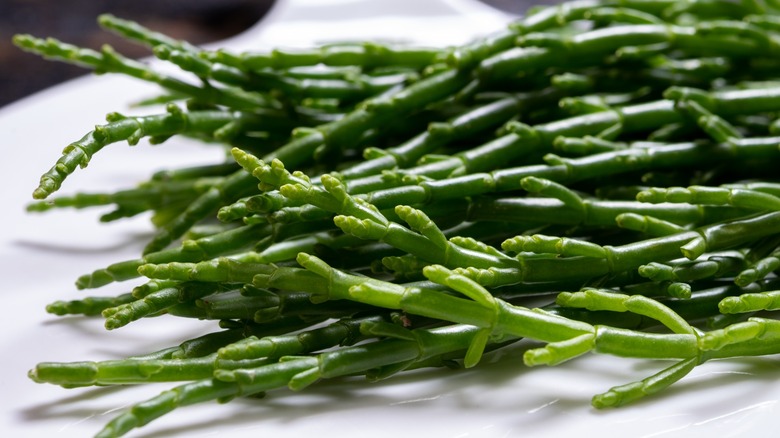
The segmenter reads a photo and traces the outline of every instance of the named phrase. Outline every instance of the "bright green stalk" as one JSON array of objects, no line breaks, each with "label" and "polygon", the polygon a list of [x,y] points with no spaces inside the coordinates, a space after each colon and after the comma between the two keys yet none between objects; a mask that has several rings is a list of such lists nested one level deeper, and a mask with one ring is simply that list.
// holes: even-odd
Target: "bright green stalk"
[{"label": "bright green stalk", "polygon": [[719,308],[721,312],[730,314],[739,313],[756,312],[762,310],[776,310],[780,309],[780,291],[774,291],[743,294],[739,296],[725,298],[719,304]]},{"label": "bright green stalk", "polygon": [[105,309],[122,305],[132,302],[136,299],[130,292],[116,296],[96,297],[88,297],[76,300],[64,301],[56,301],[51,303],[46,306],[46,312],[57,315],[72,315],[79,314],[89,316],[100,315]]},{"label": "bright green stalk", "polygon": [[709,359],[747,355],[776,354],[780,347],[780,321],[755,319],[743,326],[707,333],[703,337],[675,312],[658,302],[642,296],[629,296],[609,291],[588,290],[559,296],[559,304],[596,310],[631,312],[655,319],[670,330],[671,334],[646,333],[603,326],[595,326],[552,315],[539,309],[529,309],[510,305],[494,297],[472,280],[440,266],[430,266],[425,269],[426,276],[433,281],[449,287],[466,297],[462,298],[427,289],[406,287],[376,280],[365,280],[356,285],[347,273],[334,270],[317,258],[303,254],[297,259],[304,267],[328,279],[329,287],[327,295],[329,299],[350,299],[420,315],[476,325],[480,328],[469,346],[465,360],[467,366],[478,361],[488,336],[493,332],[549,342],[546,346],[527,351],[523,359],[528,365],[557,364],[590,351],[621,356],[645,358],[675,358],[681,360],[678,364],[640,383],[613,388],[605,394],[594,398],[594,407],[618,406],[650,394],[680,379],[695,366]]},{"label": "bright green stalk", "polygon": [[780,210],[780,197],[756,191],[733,188],[698,186],[689,186],[691,187],[650,188],[637,194],[637,200],[643,202],[660,203],[665,202],[716,205],[726,205],[744,209],[760,211],[775,211]]},{"label": "bright green stalk", "polygon": [[311,353],[338,345],[349,345],[367,336],[360,333],[360,325],[366,323],[376,323],[386,320],[378,315],[353,319],[344,319],[324,327],[302,331],[301,333],[262,337],[252,336],[221,348],[218,352],[200,357],[158,359],[142,358],[131,358],[93,362],[71,362],[67,363],[51,362],[40,363],[29,373],[29,377],[37,383],[51,383],[69,387],[93,385],[107,385],[186,381],[210,378],[216,370],[226,370],[252,368],[268,364],[283,356]]},{"label": "bright green stalk", "polygon": [[266,358],[236,361],[219,359],[215,352],[206,356],[194,358],[170,359],[123,359],[94,362],[72,362],[68,363],[46,362],[37,364],[35,369],[29,371],[29,377],[37,383],[49,383],[68,387],[98,385],[110,385],[133,384],[160,382],[178,382],[210,378],[216,369],[250,368],[262,365],[269,362]]},{"label": "bright green stalk", "polygon": [[[395,211],[410,224],[411,230],[386,219],[376,222],[372,219],[362,219],[352,216],[339,216],[335,218],[336,224],[346,232],[361,238],[381,240],[431,263],[439,263],[454,268],[459,268],[492,284],[510,284],[529,281],[546,281],[552,279],[592,278],[633,269],[650,262],[671,260],[684,256],[692,260],[707,252],[725,250],[777,232],[780,228],[780,216],[775,212],[735,219],[703,226],[696,229],[618,246],[601,246],[604,257],[524,258],[511,259],[496,250],[489,249],[484,252],[460,247],[442,237],[435,225],[422,212],[400,205]],[[516,251],[513,238],[503,243],[506,250]]]},{"label": "bright green stalk", "polygon": [[[373,369],[399,364],[398,371],[439,356],[463,350],[473,338],[475,331],[473,327],[463,326],[450,326],[431,330],[393,331],[396,337],[402,334],[403,338],[382,340],[312,356],[291,356],[283,358],[278,362],[255,368],[216,371],[216,379],[206,379],[186,384],[165,392],[146,402],[134,406],[110,422],[97,436],[103,437],[118,437],[177,408],[209,400],[225,400],[238,396],[246,396],[287,386],[297,391],[317,380],[363,373]],[[375,329],[385,336],[391,332],[381,329],[382,325]],[[369,325],[364,330],[369,333],[373,330]]]},{"label": "bright green stalk", "polygon": [[229,254],[234,254],[253,247],[272,234],[272,226],[262,224],[242,226],[220,233],[193,240],[185,240],[180,247],[152,253],[146,255],[142,258],[115,263],[78,278],[76,284],[79,289],[97,288],[115,281],[123,281],[138,277],[137,267],[147,263],[159,263],[176,261],[181,262],[205,260],[218,256]]}]

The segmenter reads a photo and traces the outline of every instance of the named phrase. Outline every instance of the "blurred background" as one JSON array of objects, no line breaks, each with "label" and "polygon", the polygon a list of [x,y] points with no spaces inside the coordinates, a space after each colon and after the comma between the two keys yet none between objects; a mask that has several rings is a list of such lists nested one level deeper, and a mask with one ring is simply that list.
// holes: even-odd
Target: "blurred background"
[{"label": "blurred background", "polygon": [[[44,61],[37,56],[23,52],[11,44],[12,35],[19,33],[27,33],[41,37],[53,37],[75,45],[97,49],[103,44],[109,44],[128,57],[138,58],[147,56],[151,53],[146,49],[123,40],[99,28],[95,18],[102,13],[111,13],[119,17],[136,21],[148,27],[195,44],[201,44],[221,40],[240,33],[260,20],[272,7],[274,0],[160,0],[150,1],[128,0],[0,0],[0,107],[40,90],[74,77],[86,74],[88,70],[58,62]],[[520,15],[533,5],[556,2],[548,0],[478,0],[484,3],[513,14]]]}]

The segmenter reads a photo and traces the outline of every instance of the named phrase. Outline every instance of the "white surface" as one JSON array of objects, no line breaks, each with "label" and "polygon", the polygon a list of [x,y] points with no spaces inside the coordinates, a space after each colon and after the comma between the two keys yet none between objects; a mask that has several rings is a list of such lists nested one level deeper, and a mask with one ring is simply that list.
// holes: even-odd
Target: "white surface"
[{"label": "white surface", "polygon": [[[555,436],[688,437],[767,436],[776,430],[780,393],[775,377],[779,370],[776,358],[706,364],[662,395],[627,408],[598,412],[589,407],[590,397],[611,387],[653,374],[661,364],[592,356],[553,368],[525,369],[518,354],[509,350],[503,360],[483,363],[474,370],[421,372],[370,385],[360,380],[314,385],[298,395],[282,389],[261,400],[237,400],[225,405],[209,404],[183,408],[127,436],[136,437],[264,436],[275,437],[496,437]],[[24,213],[39,174],[48,169],[68,142],[78,139],[110,111],[123,110],[123,105],[154,92],[155,88],[127,78],[88,76],[56,87],[0,109],[0,129],[3,224],[0,229],[3,317],[0,321],[0,350],[3,354],[0,376],[0,432],[13,437],[81,437],[93,435],[123,407],[147,398],[172,385],[66,390],[55,386],[34,384],[24,375],[37,362],[110,359],[155,350],[208,330],[210,324],[194,321],[144,320],[113,332],[105,332],[99,318],[58,318],[44,313],[46,303],[84,295],[72,286],[76,276],[107,264],[136,257],[151,231],[144,218],[107,225],[96,224],[99,212],[60,210],[41,215]],[[280,3],[265,20],[244,35],[217,45],[239,49],[311,44],[346,39],[399,39],[422,44],[456,44],[499,28],[508,19],[494,11],[462,1],[295,0]],[[79,171],[65,182],[63,194],[85,189],[126,187],[146,177],[152,169],[215,161],[215,150],[173,141],[160,147],[113,145],[97,155],[89,169]],[[135,282],[98,289],[94,294],[109,295],[128,290]]]}]

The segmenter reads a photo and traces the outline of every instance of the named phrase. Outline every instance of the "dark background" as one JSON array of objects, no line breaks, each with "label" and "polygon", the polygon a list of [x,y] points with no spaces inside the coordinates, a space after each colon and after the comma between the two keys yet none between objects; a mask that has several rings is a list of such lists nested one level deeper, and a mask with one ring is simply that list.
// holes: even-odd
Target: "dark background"
[{"label": "dark background", "polygon": [[[0,0],[0,107],[47,87],[86,73],[85,69],[59,62],[43,61],[38,56],[26,53],[11,44],[13,34],[27,33],[40,37],[52,37],[83,47],[98,48],[103,44],[109,44],[125,55],[131,57],[142,57],[151,54],[147,49],[127,42],[99,28],[95,19],[102,13],[111,13],[119,17],[136,21],[151,29],[164,29],[165,34],[197,44],[221,40],[240,33],[258,21],[272,6],[274,0],[158,0],[152,1],[122,0]],[[514,14],[522,14],[530,5],[555,2],[548,0],[525,1],[521,0],[480,0],[490,5]]]}]

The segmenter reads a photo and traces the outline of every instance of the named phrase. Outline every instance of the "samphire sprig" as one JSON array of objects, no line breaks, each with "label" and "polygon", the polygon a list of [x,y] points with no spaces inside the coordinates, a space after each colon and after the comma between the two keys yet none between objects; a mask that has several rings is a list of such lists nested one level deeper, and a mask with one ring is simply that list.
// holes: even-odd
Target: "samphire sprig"
[{"label": "samphire sprig", "polygon": [[[33,381],[71,387],[172,382],[173,388],[121,412],[97,436],[117,437],[186,405],[255,395],[287,387],[297,392],[321,380],[360,375],[374,380],[421,367],[475,367],[489,350],[522,346],[526,366],[555,365],[591,352],[667,362],[658,372],[639,381],[607,388],[591,400],[595,408],[617,407],[654,395],[710,360],[780,354],[780,180],[780,76],[780,29],[775,2],[711,0],[582,0],[534,9],[502,30],[457,47],[415,47],[367,41],[288,50],[234,52],[228,47],[207,50],[121,18],[105,15],[98,19],[107,30],[148,47],[159,60],[173,64],[190,80],[159,72],[150,64],[126,58],[107,46],[98,51],[20,34],[14,40],[22,49],[105,73],[123,74],[159,84],[165,91],[147,103],[167,103],[167,109],[129,117],[116,113],[68,147],[35,189],[29,211],[112,206],[104,222],[150,213],[154,235],[137,258],[106,263],[77,278],[78,289],[98,289],[112,282],[142,280],[119,295],[62,298],[46,307],[50,314],[100,316],[111,331],[149,318],[198,319],[218,327],[208,334],[153,352],[131,352],[123,359],[39,363],[29,374]],[[110,143],[162,143],[173,137],[193,137],[225,150],[225,160],[197,167],[157,170],[135,186],[108,194],[96,189],[52,198],[69,176]]]}]

